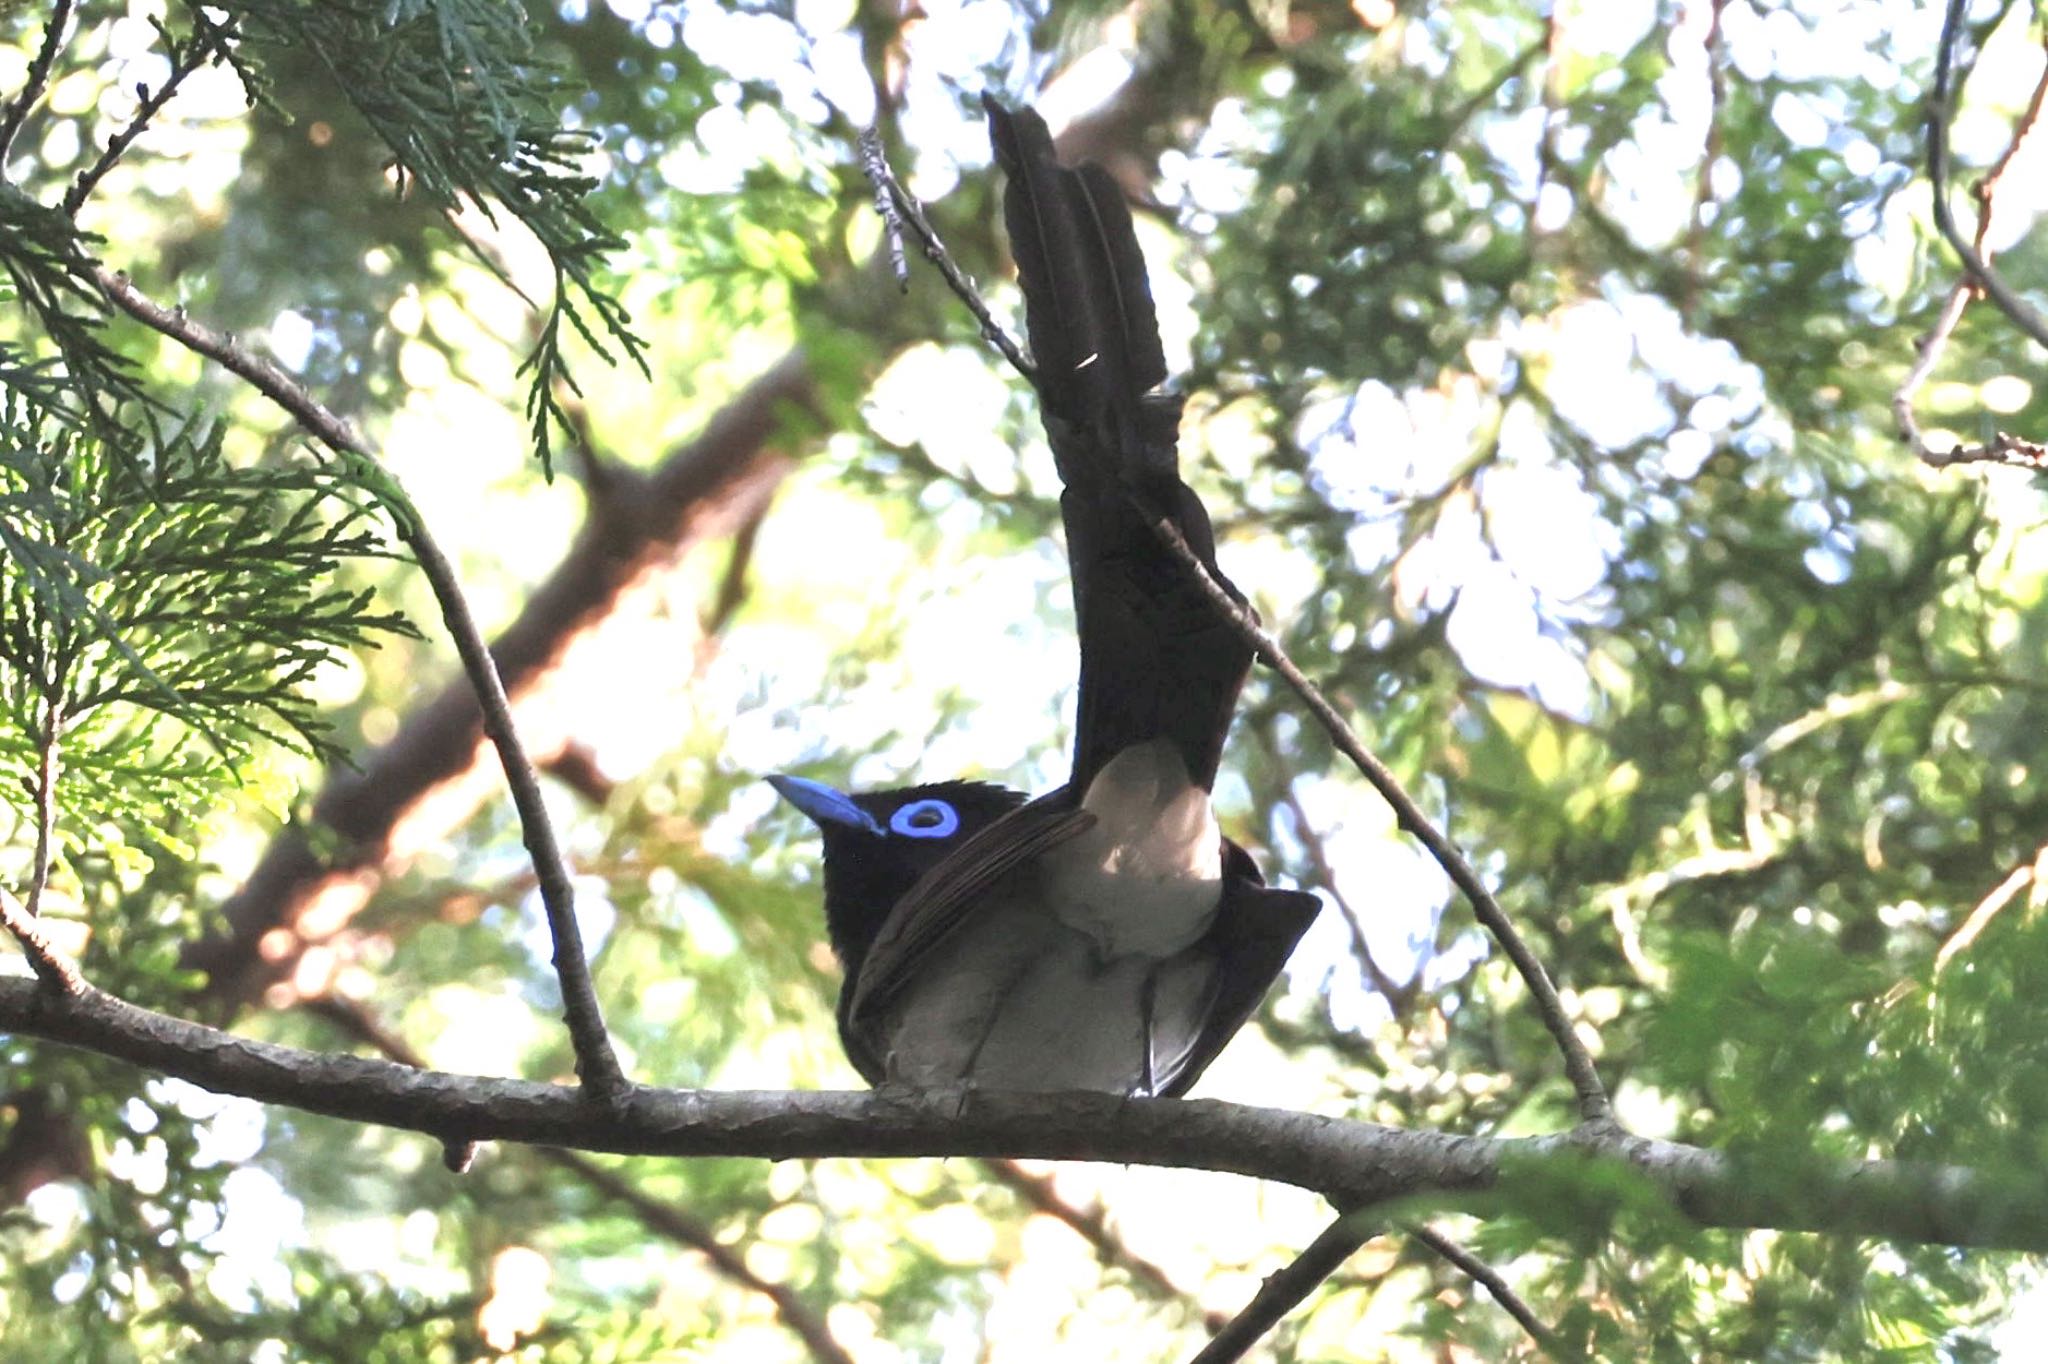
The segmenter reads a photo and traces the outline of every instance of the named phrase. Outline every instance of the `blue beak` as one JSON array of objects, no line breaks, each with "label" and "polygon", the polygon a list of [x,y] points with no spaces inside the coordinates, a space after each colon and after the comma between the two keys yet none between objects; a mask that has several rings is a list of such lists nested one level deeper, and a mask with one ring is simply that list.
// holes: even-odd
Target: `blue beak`
[{"label": "blue beak", "polygon": [[849,796],[831,787],[799,777],[773,774],[766,779],[783,798],[821,827],[837,825],[880,836],[884,831],[874,818],[855,804]]}]

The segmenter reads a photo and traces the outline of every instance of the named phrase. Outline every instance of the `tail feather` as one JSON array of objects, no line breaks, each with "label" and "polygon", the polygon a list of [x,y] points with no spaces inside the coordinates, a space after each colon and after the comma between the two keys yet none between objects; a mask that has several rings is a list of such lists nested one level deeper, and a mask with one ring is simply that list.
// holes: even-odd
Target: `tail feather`
[{"label": "tail feather", "polygon": [[[1099,165],[1070,168],[1059,164],[1048,128],[1035,110],[1008,111],[984,96],[997,160],[1009,180],[1004,213],[1026,303],[1027,325],[1047,415],[1069,425],[1112,433],[1133,473],[1157,466],[1162,422],[1154,414],[1163,400],[1149,395],[1167,376],[1146,269],[1122,190]],[[1164,432],[1169,452],[1179,410],[1174,406]],[[1070,476],[1085,478],[1098,471],[1077,468]]]},{"label": "tail feather", "polygon": [[1209,789],[1251,656],[1155,537],[1146,515],[1168,516],[1227,591],[1237,592],[1216,567],[1210,520],[1177,471],[1178,399],[1154,392],[1167,375],[1145,264],[1122,192],[1105,170],[1060,166],[1046,124],[1033,110],[1010,112],[985,97],[995,155],[1008,180],[1004,214],[1018,266],[1045,425],[1066,490],[1062,498],[1081,653],[1073,792],[1084,792],[1103,767],[1128,748],[1164,737],[1174,743],[1192,780]]}]

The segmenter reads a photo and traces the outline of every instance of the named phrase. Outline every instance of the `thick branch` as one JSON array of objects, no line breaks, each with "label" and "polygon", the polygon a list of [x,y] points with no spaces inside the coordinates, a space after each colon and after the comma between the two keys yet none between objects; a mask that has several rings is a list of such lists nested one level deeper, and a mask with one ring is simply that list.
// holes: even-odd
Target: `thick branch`
[{"label": "thick branch", "polygon": [[[388,499],[399,538],[411,549],[434,594],[481,709],[483,729],[498,752],[521,824],[522,838],[535,867],[554,948],[554,960],[579,1076],[599,1098],[612,1098],[627,1085],[605,1031],[574,912],[572,883],[550,824],[536,774],[515,730],[502,680],[469,610],[452,566],[401,493]],[[100,269],[98,282],[116,305],[151,328],[227,368],[283,408],[303,429],[338,453],[368,462],[393,493],[397,486],[366,444],[339,415],[322,405],[280,368],[178,310],[166,309],[143,295],[126,276]]]},{"label": "thick branch", "polygon": [[[0,980],[0,1029],[84,1048],[213,1090],[355,1121],[422,1132],[446,1142],[494,1140],[632,1154],[763,1158],[962,1156],[1095,1160],[1236,1173],[1313,1189],[1346,1208],[1393,1199],[1428,1199],[1484,1217],[1515,1205],[1515,1192],[1555,1172],[1581,1190],[1612,1186],[1584,1178],[1602,1165],[1631,1169],[1682,1215],[1701,1226],[1771,1228],[1977,1247],[2048,1251],[2048,1178],[1885,1161],[1837,1162],[1786,1152],[1763,1168],[1698,1148],[1634,1137],[1603,1126],[1536,1138],[1496,1139],[1465,1137],[1209,1101],[1134,1099],[1092,1093],[1012,1094],[984,1091],[924,1098],[875,1093],[630,1090],[611,1109],[590,1105],[574,1087],[457,1075],[255,1041],[138,1008],[94,990],[62,998],[20,978]],[[1556,1187],[1546,1184],[1538,1206],[1557,1206]]]},{"label": "thick branch", "polygon": [[[831,1333],[823,1316],[789,1285],[756,1273],[748,1266],[742,1250],[719,1240],[711,1228],[683,1209],[648,1194],[618,1172],[600,1165],[576,1152],[557,1148],[540,1148],[534,1154],[604,1196],[628,1207],[645,1228],[704,1255],[721,1276],[772,1301],[781,1320],[804,1344],[817,1364],[853,1364],[850,1356]],[[401,1065],[425,1069],[425,1059],[353,1001],[330,996],[305,1000],[303,1008],[330,1021]]]}]

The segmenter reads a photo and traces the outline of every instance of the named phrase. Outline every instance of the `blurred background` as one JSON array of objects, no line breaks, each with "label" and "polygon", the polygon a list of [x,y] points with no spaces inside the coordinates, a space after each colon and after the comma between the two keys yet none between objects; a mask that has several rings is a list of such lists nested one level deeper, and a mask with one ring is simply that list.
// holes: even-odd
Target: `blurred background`
[{"label": "blurred background", "polygon": [[[846,1088],[859,1083],[836,1043],[813,830],[760,780],[787,771],[857,789],[969,775],[1041,792],[1066,778],[1076,657],[1052,466],[1029,394],[921,260],[897,291],[854,140],[869,123],[1000,316],[1021,332],[978,94],[1037,104],[1070,156],[1100,159],[1134,199],[1185,421],[1182,466],[1217,521],[1221,561],[1294,656],[1475,861],[1554,973],[1633,1129],[1769,1158],[1907,1156],[2036,1171],[2048,1091],[2037,862],[2048,839],[2041,484],[2025,471],[1927,468],[1899,441],[1892,404],[1960,274],[1932,230],[1922,137],[1941,12],[1892,0],[1397,4],[615,3],[529,3],[597,220],[621,240],[595,267],[645,343],[647,374],[566,337],[575,379],[545,478],[518,369],[547,324],[555,268],[515,216],[478,203],[446,216],[392,173],[389,150],[319,61],[269,50],[271,104],[252,109],[227,69],[199,70],[79,214],[106,265],[278,361],[365,432],[457,560],[548,782],[607,1016],[633,1077],[664,1086]],[[1319,1198],[1219,1174],[949,1161],[625,1161],[491,1147],[459,1178],[428,1139],[215,1098],[84,1054],[0,1043],[0,1356],[47,1359],[928,1361],[1183,1358],[1328,1222]],[[266,750],[166,848],[78,829],[48,910],[136,1001],[292,1043],[529,1079],[572,1072],[533,876],[424,584],[404,562],[365,559],[351,572],[422,628],[322,671],[310,685],[350,763]],[[1225,831],[1327,907],[1262,1014],[1211,1068],[1196,1096],[1493,1136],[1569,1127],[1572,1094],[1519,980],[1380,802],[1263,669],[1248,690],[1217,791]],[[1601,1359],[2023,1359],[2048,1325],[2024,1258],[1761,1232],[1705,1234],[1577,1190],[1482,1225],[1444,1209],[1429,1220],[1498,1267],[1538,1314]],[[1278,1360],[1535,1358],[1536,1345],[1464,1275],[1404,1236],[1371,1242],[1264,1347]],[[88,3],[7,169],[24,192],[53,199],[168,70],[152,3]],[[1978,303],[1909,398],[1930,448],[2048,430],[2040,350]],[[2009,152],[2043,76],[2042,17],[2023,3],[1966,11],[1953,199],[1972,233],[1968,185]],[[224,419],[229,457],[261,464],[301,441],[273,407],[138,327],[111,333],[153,382]],[[2023,294],[2043,298],[2045,150],[2036,137],[2006,165],[1984,247]],[[45,30],[37,5],[0,13],[0,92],[19,89]],[[34,838],[16,823],[0,848],[13,877]]]}]

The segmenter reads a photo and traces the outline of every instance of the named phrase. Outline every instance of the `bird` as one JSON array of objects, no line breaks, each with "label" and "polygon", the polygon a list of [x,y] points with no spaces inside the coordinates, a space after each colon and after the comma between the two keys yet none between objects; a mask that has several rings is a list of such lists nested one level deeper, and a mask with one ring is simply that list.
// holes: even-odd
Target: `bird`
[{"label": "bird", "polygon": [[1217,583],[1241,605],[1246,599],[1218,568],[1210,519],[1177,470],[1181,399],[1161,390],[1168,376],[1143,256],[1121,188],[1099,165],[1062,165],[1042,117],[983,96],[996,162],[1005,176],[1004,216],[1022,292],[1042,418],[1064,488],[1060,499],[1080,647],[1072,777],[1035,799],[990,783],[957,780],[856,794],[786,773],[768,781],[821,831],[826,934],[844,973],[836,1020],[849,1060],[869,1084],[913,1089],[1088,1090],[1138,1097],[1183,1095],[1256,1009],[1320,908],[1313,893],[1267,887],[1251,854],[1220,832],[1210,801],[1228,728],[1254,655],[1159,540],[1150,520],[1170,519]]}]

